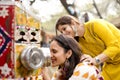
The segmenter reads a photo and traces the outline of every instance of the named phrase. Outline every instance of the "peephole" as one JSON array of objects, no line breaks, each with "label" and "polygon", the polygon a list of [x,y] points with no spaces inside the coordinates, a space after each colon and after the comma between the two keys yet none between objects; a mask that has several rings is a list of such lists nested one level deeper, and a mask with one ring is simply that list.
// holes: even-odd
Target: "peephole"
[{"label": "peephole", "polygon": [[22,51],[21,58],[21,62],[24,67],[29,70],[33,70],[44,67],[46,66],[46,67],[51,65],[50,52],[49,48],[39,48],[35,46],[30,46],[26,48]]}]

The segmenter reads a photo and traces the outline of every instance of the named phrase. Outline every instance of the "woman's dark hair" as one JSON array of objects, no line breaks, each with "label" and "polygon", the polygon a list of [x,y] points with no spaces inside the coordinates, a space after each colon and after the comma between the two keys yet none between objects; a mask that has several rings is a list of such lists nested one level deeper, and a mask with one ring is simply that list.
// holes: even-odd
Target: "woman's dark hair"
[{"label": "woman's dark hair", "polygon": [[53,41],[53,40],[57,41],[58,45],[62,47],[63,48],[64,48],[65,53],[69,50],[73,51],[72,52],[72,55],[71,56],[68,60],[70,64],[69,67],[68,66],[66,70],[65,70],[63,75],[61,76],[64,77],[62,76],[66,77],[64,79],[62,78],[62,80],[68,80],[71,76],[73,73],[73,71],[76,65],[80,62],[80,58],[82,54],[81,51],[81,50],[78,43],[72,38],[69,37],[64,35],[59,35],[55,37],[51,40]]}]

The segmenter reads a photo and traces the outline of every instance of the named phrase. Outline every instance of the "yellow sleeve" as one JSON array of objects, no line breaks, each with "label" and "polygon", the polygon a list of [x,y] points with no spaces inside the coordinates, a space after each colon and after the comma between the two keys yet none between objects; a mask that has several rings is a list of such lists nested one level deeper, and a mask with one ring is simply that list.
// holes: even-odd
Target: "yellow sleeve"
[{"label": "yellow sleeve", "polygon": [[102,20],[96,20],[93,22],[94,32],[104,43],[106,47],[106,49],[102,52],[105,54],[111,59],[114,60],[114,58],[118,55],[116,54],[120,54],[120,44],[117,37],[116,37],[114,33],[116,33],[115,30],[111,30],[114,29],[110,27],[115,27],[115,26],[106,21]]}]

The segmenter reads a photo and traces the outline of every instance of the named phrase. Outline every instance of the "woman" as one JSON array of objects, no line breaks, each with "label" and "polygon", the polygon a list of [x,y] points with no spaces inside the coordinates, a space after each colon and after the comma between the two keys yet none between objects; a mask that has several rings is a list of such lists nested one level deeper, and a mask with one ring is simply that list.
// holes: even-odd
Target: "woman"
[{"label": "woman", "polygon": [[88,62],[95,64],[93,65],[98,65],[102,63],[104,63],[103,67],[102,68],[102,74],[105,79],[103,80],[120,80],[120,76],[118,75],[120,71],[120,30],[119,30],[112,24],[106,21],[101,19],[97,19],[89,21],[83,24],[78,21],[80,20],[78,20],[72,16],[64,16],[60,18],[59,18],[56,24],[56,32],[57,34],[57,29],[60,33],[74,37],[78,42],[80,45],[82,52],[82,53],[90,55],[90,56],[94,58],[92,58],[84,56],[84,58],[81,58],[85,60],[86,61],[90,61]]},{"label": "woman", "polygon": [[[103,79],[100,75],[98,70],[95,66],[91,65],[88,65],[87,62],[82,63],[81,61],[80,63],[80,59],[82,55],[82,54],[77,42],[72,38],[62,35],[59,35],[54,38],[50,44],[50,49],[52,64],[53,67],[59,66],[58,70],[54,75],[52,79],[53,80],[103,80]],[[50,80],[50,79],[47,74],[46,70],[47,69],[43,70],[43,77],[44,79],[42,80]]]}]

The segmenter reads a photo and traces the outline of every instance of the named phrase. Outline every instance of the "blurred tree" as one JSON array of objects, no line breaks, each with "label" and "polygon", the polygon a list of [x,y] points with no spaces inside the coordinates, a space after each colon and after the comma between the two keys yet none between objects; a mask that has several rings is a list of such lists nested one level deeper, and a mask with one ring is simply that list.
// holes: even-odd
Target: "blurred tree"
[{"label": "blurred tree", "polygon": [[96,3],[95,0],[93,0],[93,5],[95,8],[99,17],[102,18],[102,17],[99,11]]},{"label": "blurred tree", "polygon": [[120,4],[120,0],[116,0],[117,3]]},{"label": "blurred tree", "polygon": [[30,0],[30,5],[31,5],[37,0]]},{"label": "blurred tree", "polygon": [[76,13],[74,2],[76,0],[73,0],[73,3],[72,4],[68,4],[67,1],[68,0],[60,0],[62,4],[69,14],[76,17],[77,18],[78,18],[77,11]]}]

